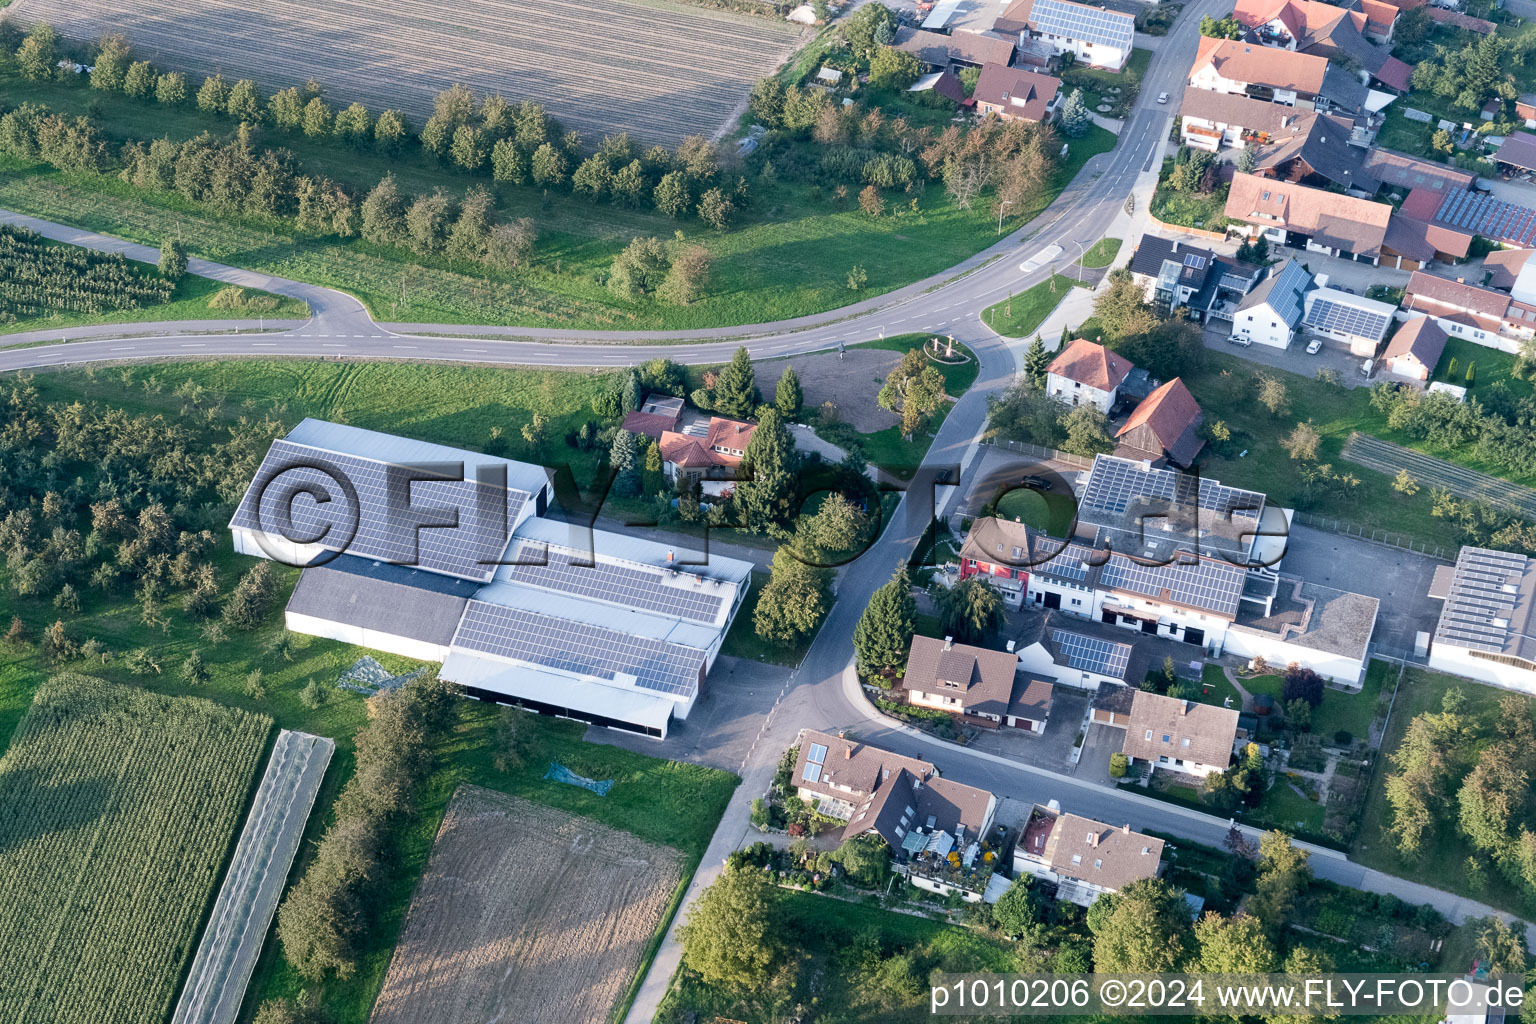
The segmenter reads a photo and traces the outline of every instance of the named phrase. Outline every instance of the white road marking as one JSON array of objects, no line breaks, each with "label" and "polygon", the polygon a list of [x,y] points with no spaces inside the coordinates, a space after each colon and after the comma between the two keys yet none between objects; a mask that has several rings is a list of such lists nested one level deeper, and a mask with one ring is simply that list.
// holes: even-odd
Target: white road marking
[{"label": "white road marking", "polygon": [[252,343],[254,347],[275,347],[275,343]]},{"label": "white road marking", "polygon": [[128,351],[132,350],[135,346],[123,346],[121,347],[116,347],[111,349],[111,351]]},{"label": "white road marking", "polygon": [[348,346],[341,344],[327,344],[320,347],[333,348],[344,348]]},{"label": "white road marking", "polygon": [[397,345],[392,347],[398,349],[414,350],[418,348],[418,346],[406,345]]},{"label": "white road marking", "polygon": [[483,354],[488,350],[480,349],[465,349],[464,351],[472,353]]}]

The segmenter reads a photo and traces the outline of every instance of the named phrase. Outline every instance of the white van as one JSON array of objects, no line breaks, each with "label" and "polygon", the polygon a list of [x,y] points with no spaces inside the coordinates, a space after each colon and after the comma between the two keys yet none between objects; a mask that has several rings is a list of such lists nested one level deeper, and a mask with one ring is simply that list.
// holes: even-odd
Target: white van
[{"label": "white van", "polygon": [[1362,364],[1360,370],[1361,376],[1368,378],[1371,374],[1374,367],[1374,359],[1367,359]]}]

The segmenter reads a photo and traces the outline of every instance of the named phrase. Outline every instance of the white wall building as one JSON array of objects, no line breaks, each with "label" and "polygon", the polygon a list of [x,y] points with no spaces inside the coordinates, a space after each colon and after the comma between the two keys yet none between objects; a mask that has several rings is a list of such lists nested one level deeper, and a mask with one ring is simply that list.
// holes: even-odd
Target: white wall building
[{"label": "white wall building", "polygon": [[1455,566],[1437,569],[1429,596],[1445,601],[1430,650],[1429,667],[1520,692],[1536,694],[1536,560],[1517,553],[1463,546]]},{"label": "white wall building", "polygon": [[[1341,341],[1348,345],[1351,354],[1363,358],[1372,358],[1393,321],[1398,307],[1326,286],[1305,291],[1302,323],[1311,333]],[[1323,284],[1327,278],[1320,278],[1318,284]]]},{"label": "white wall building", "polygon": [[1289,259],[1239,302],[1233,318],[1232,339],[1241,343],[1284,349],[1288,347],[1302,318],[1304,297],[1312,285],[1311,277],[1301,265],[1294,260]]},{"label": "white wall building", "polygon": [[1117,399],[1119,387],[1134,367],[1128,360],[1091,341],[1079,337],[1058,353],[1048,366],[1046,394],[1068,405],[1090,404],[1107,415]]}]

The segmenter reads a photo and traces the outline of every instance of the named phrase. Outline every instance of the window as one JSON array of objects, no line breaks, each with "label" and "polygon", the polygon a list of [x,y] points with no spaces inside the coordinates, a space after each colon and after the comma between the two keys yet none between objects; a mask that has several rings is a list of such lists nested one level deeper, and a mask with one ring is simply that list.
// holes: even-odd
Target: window
[{"label": "window", "polygon": [[1094,867],[1097,869],[1102,868],[1102,859],[1095,859],[1094,863]]},{"label": "window", "polygon": [[1271,197],[1271,193],[1267,190],[1262,193],[1262,201],[1269,201]]},{"label": "window", "polygon": [[1187,738],[1183,738],[1180,745],[1184,748],[1188,748],[1190,745],[1190,740]]},{"label": "window", "polygon": [[1148,729],[1145,733],[1145,739],[1150,741],[1153,735],[1152,730]]},{"label": "window", "polygon": [[1081,855],[1074,854],[1071,859],[1074,865],[1081,865],[1082,861]]},{"label": "window", "polygon": [[1170,743],[1171,739],[1170,735],[1164,733],[1161,738],[1162,742],[1165,744]]}]

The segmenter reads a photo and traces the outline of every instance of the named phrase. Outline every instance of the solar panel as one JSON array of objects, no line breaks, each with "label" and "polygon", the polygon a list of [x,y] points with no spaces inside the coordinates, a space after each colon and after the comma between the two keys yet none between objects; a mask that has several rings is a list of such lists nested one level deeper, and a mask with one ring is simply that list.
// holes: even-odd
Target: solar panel
[{"label": "solar panel", "polygon": [[1034,557],[1046,559],[1030,570],[1046,575],[1080,582],[1086,579],[1089,569],[1085,563],[1094,559],[1094,552],[1083,544],[1063,544],[1041,537],[1037,542]]},{"label": "solar panel", "polygon": [[1096,458],[1080,499],[1078,518],[1084,524],[1135,533],[1141,530],[1149,535],[1164,526],[1177,526],[1187,535],[1194,531],[1189,520],[1197,517],[1201,547],[1243,553],[1252,538],[1266,498],[1259,492],[1230,487],[1209,479],[1194,475],[1166,469],[1143,470],[1141,462],[1103,455]]},{"label": "solar panel", "polygon": [[1061,0],[1036,0],[1031,9],[1030,20],[1035,30],[1043,34],[1056,35],[1100,45],[1114,46],[1129,52],[1134,36],[1134,18],[1130,15]]},{"label": "solar panel", "polygon": [[804,781],[813,782],[819,782],[823,766],[819,763],[812,762],[808,762],[805,766],[802,773]]},{"label": "solar panel", "polygon": [[823,744],[813,743],[810,748],[808,755],[808,761],[819,764],[824,763],[828,750],[827,746]]},{"label": "solar panel", "polygon": [[1203,269],[1206,265],[1206,259],[1204,256],[1195,254],[1186,254],[1184,257],[1184,265],[1196,270]]},{"label": "solar panel", "polygon": [[1132,648],[1127,644],[1117,643],[1064,630],[1058,629],[1052,631],[1052,641],[1069,666],[1077,669],[1120,678],[1124,678]]},{"label": "solar panel", "polygon": [[723,603],[734,595],[734,586],[728,591],[714,581],[702,582],[698,576],[666,569],[599,561],[594,565],[577,565],[589,557],[536,542],[522,541],[513,560],[520,563],[509,568],[507,573],[513,581],[544,589],[586,597],[703,623],[716,623]]},{"label": "solar panel", "polygon": [[[313,541],[318,547],[397,564],[405,564],[467,579],[488,581],[506,546],[509,534],[530,494],[510,487],[499,494],[470,480],[418,479],[422,474],[380,461],[277,440],[272,444],[229,525],[279,538],[286,536]],[[417,528],[415,520],[452,524],[456,515],[458,524]],[[500,502],[504,495],[506,516],[500,515]]]},{"label": "solar panel", "polygon": [[1244,581],[1244,570],[1224,562],[1204,559],[1193,565],[1171,564],[1160,566],[1142,565],[1123,555],[1111,557],[1100,572],[1100,584],[1106,588],[1134,593],[1225,615],[1235,615],[1240,602]]},{"label": "solar panel", "polygon": [[696,696],[705,661],[704,652],[694,648],[561,619],[506,606],[470,600],[452,643],[454,647],[585,676],[609,679],[621,674],[634,675],[641,687],[673,695]]},{"label": "solar panel", "polygon": [[1318,297],[1312,300],[1303,322],[1320,330],[1327,330],[1379,341],[1385,334],[1391,319],[1390,315],[1331,299]]},{"label": "solar panel", "polygon": [[1499,241],[1523,246],[1529,245],[1536,236],[1536,210],[1501,200],[1491,194],[1461,190],[1446,195],[1435,216],[1435,220],[1464,231]]}]

